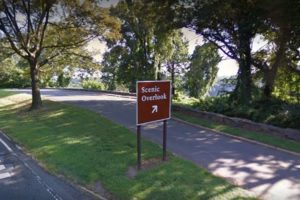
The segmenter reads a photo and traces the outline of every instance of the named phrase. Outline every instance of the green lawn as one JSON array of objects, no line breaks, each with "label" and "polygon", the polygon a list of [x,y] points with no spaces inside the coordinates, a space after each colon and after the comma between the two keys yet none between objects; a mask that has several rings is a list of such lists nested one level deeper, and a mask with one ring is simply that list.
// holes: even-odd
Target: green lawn
[{"label": "green lawn", "polygon": [[188,115],[178,111],[179,112],[173,112],[172,115],[182,120],[195,124],[205,127],[210,128],[210,129],[222,132],[241,137],[253,140],[277,147],[291,151],[297,152],[300,153],[300,143],[295,141],[289,140],[274,136],[272,136],[262,133],[251,131],[246,130],[238,128],[231,127],[226,125],[219,124],[209,121],[198,118],[191,116]]},{"label": "green lawn", "polygon": [[[13,94],[15,93],[13,92],[2,89],[0,89],[0,98],[12,95]],[[0,106],[1,106],[1,105],[0,104]]]},{"label": "green lawn", "polygon": [[[156,166],[148,170],[139,172],[135,178],[128,178],[125,174],[129,166],[136,165],[136,136],[127,129],[108,120],[96,113],[72,106],[48,101],[44,101],[44,108],[39,111],[28,112],[30,101],[30,96],[22,94],[14,95],[0,91],[0,128],[21,145],[31,154],[46,168],[51,172],[61,175],[73,181],[93,189],[98,181],[117,199],[162,199],[166,200],[185,199],[253,199],[243,190],[230,184],[223,179],[214,176],[190,162],[171,155],[168,162]],[[160,147],[148,141],[142,140],[142,156],[143,160],[151,158],[161,157],[162,151]]]}]

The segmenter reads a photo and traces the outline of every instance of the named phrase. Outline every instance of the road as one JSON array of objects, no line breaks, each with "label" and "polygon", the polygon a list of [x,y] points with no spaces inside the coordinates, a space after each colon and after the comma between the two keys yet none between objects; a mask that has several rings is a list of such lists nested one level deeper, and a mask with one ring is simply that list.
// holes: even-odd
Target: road
[{"label": "road", "polygon": [[36,164],[37,163],[28,156],[23,153],[21,148],[13,143],[12,141],[1,132],[0,133],[0,199],[3,200],[73,200],[82,199],[84,200],[93,199],[91,196],[59,179],[56,177],[49,174]]},{"label": "road", "polygon": [[[300,156],[293,155],[288,153],[233,138],[195,127],[173,120],[169,120],[168,125],[168,150],[205,168],[217,176],[223,177],[236,184],[255,193],[258,197],[268,200],[300,200]],[[135,123],[135,97],[127,97],[102,93],[64,90],[42,90],[43,96],[52,100],[72,104],[89,109],[102,115],[130,129],[135,132],[136,128]],[[162,123],[155,123],[142,127],[142,136],[158,144],[162,144]]]}]

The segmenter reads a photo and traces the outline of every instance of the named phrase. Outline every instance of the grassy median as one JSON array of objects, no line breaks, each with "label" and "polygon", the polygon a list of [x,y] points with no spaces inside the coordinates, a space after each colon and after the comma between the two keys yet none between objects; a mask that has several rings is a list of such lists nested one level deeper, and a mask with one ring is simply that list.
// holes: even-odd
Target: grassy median
[{"label": "grassy median", "polygon": [[191,116],[188,115],[179,111],[177,111],[172,113],[172,115],[182,120],[211,129],[217,131],[223,132],[228,134],[245,138],[260,142],[266,144],[284,149],[295,152],[300,153],[300,146],[299,142],[294,141],[274,136],[268,135],[264,133],[254,132],[256,131],[250,131],[243,129],[233,127],[216,123]]},{"label": "grassy median", "polygon": [[[72,106],[48,101],[44,101],[44,108],[38,111],[28,112],[30,101],[30,96],[22,94],[13,94],[0,90],[0,128],[21,145],[46,168],[53,173],[61,175],[73,181],[91,188],[100,183],[116,199],[205,199],[252,199],[247,192],[230,184],[223,179],[214,176],[205,170],[188,161],[169,154],[169,161],[157,165],[147,170],[139,172],[135,178],[126,177],[127,168],[136,164],[136,139],[134,134],[124,127],[116,124],[93,112]],[[148,141],[142,140],[142,156],[143,160],[160,157],[162,151],[160,147]]]}]

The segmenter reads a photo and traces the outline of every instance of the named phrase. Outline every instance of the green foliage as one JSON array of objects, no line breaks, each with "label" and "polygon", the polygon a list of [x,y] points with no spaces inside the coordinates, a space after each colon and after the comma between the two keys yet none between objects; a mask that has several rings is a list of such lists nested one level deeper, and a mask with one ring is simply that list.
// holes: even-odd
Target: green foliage
[{"label": "green foliage", "polygon": [[86,89],[99,90],[104,90],[104,86],[103,83],[100,82],[96,80],[83,80],[82,83],[82,88]]},{"label": "green foliage", "polygon": [[[114,40],[120,36],[119,32],[120,24],[118,20],[109,14],[109,9],[100,7],[98,1],[89,1],[0,1],[0,33],[1,39],[0,50],[0,54],[9,54],[15,53],[27,62],[27,68],[32,75],[26,78],[31,79],[32,93],[32,109],[37,109],[42,107],[42,103],[41,96],[39,91],[40,83],[46,85],[55,72],[59,71],[66,67],[66,61],[77,61],[75,67],[85,66],[92,61],[90,52],[85,51],[85,46],[95,38],[100,39]],[[65,85],[64,81],[60,81],[59,85]],[[46,71],[50,76],[42,73]],[[69,62],[67,64],[73,66]]]},{"label": "green foliage", "polygon": [[300,105],[294,104],[290,104],[278,99],[272,99],[272,101],[263,101],[258,99],[253,101],[248,105],[240,105],[233,101],[228,94],[227,96],[215,97],[208,97],[204,99],[200,99],[197,101],[185,101],[189,103],[182,103],[186,106],[190,106],[190,107],[204,111],[219,113],[229,116],[243,118],[252,120],[258,122],[270,124],[281,127],[287,128],[291,128],[300,129],[300,123],[299,125],[300,115]]},{"label": "green foliage", "polygon": [[65,76],[64,73],[62,73],[58,76],[57,81],[57,85],[60,87],[67,87],[69,85],[71,78],[72,77]]},{"label": "green foliage", "polygon": [[[237,1],[230,0],[228,1],[217,0],[213,1],[194,1],[186,0],[180,5],[185,5],[176,9],[180,16],[175,19],[183,19],[182,23],[189,27],[193,28],[197,33],[202,35],[207,40],[214,43],[220,50],[230,58],[236,60],[239,65],[236,88],[232,97],[241,104],[246,104],[250,102],[253,95],[251,94],[254,85],[252,82],[252,75],[254,71],[263,71],[262,84],[261,90],[263,90],[263,99],[271,98],[273,90],[277,97],[279,91],[275,88],[276,80],[281,75],[277,74],[281,67],[288,67],[297,74],[300,75],[300,71],[297,67],[300,60],[299,55],[300,14],[299,13],[300,5],[298,1],[293,0],[285,2],[280,0],[250,1],[245,0]],[[253,48],[253,44],[254,38],[259,38],[265,44],[257,50]],[[295,82],[291,79],[287,84],[293,85]],[[284,93],[283,89],[280,93]]]},{"label": "green foliage", "polygon": [[183,81],[186,70],[189,63],[188,46],[188,42],[184,40],[182,32],[178,30],[174,30],[168,35],[165,47],[166,48],[168,49],[169,54],[164,63],[164,64],[167,68],[168,73],[170,74],[170,78],[172,82],[172,86],[174,91],[174,98],[178,98],[178,92],[182,91],[184,87],[184,81]]},{"label": "green foliage", "polygon": [[[186,3],[191,3],[191,7],[186,7],[185,15],[190,15],[186,17],[189,28],[192,27],[208,41],[213,43],[225,54],[230,58],[236,60],[239,65],[239,70],[237,78],[238,82],[235,90],[238,95],[232,96],[238,101],[244,104],[250,102],[252,97],[251,92],[252,83],[251,76],[251,42],[260,29],[262,24],[260,17],[262,11],[257,5],[257,1],[248,1],[244,0],[240,1],[224,1],[220,0],[212,1],[195,1],[195,2],[187,0]],[[196,92],[194,96],[199,95]]]},{"label": "green foliage", "polygon": [[0,62],[0,88],[21,88],[30,87],[31,83],[29,78],[29,74],[14,61],[11,59],[5,59],[4,61]]},{"label": "green foliage", "polygon": [[191,59],[191,63],[189,67],[189,70],[186,75],[187,79],[187,88],[190,93],[190,96],[198,98],[202,98],[207,92],[214,82],[218,71],[217,64],[221,61],[221,57],[218,55],[217,48],[211,43],[207,43],[201,46],[197,46],[195,49]]},{"label": "green foliage", "polygon": [[275,86],[273,94],[275,97],[291,103],[296,103],[300,105],[300,75],[290,70],[286,67],[281,67],[278,72],[276,81],[275,82]]},{"label": "green foliage", "polygon": [[114,89],[116,86],[116,82],[120,84],[127,85],[129,91],[134,92],[136,88],[135,85],[137,80],[156,80],[162,78],[162,67],[170,57],[174,51],[174,45],[172,45],[172,39],[174,35],[174,28],[167,17],[166,14],[169,9],[167,0],[159,2],[157,1],[121,1],[112,9],[112,13],[122,21],[121,33],[123,37],[117,43],[108,43],[109,49],[105,55],[102,63],[104,67],[103,71],[105,76],[103,78],[110,89]]}]

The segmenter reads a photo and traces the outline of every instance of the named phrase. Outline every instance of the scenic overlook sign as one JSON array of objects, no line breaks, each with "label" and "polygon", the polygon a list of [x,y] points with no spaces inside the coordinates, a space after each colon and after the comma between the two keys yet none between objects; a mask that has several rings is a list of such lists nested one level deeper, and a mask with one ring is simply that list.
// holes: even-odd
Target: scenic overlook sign
[{"label": "scenic overlook sign", "polygon": [[171,113],[170,115],[170,110],[171,102],[170,104],[171,96],[171,81],[137,81],[137,105],[136,124],[141,125],[147,123],[156,121],[160,121],[170,119]]}]

